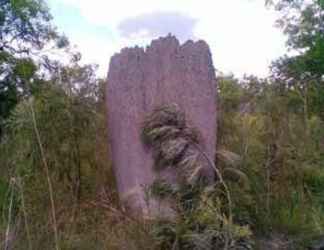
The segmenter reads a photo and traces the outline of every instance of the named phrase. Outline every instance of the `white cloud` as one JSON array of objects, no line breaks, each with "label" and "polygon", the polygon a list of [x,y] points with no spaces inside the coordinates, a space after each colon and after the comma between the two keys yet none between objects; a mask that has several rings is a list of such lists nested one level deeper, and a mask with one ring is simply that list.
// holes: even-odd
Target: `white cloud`
[{"label": "white cloud", "polygon": [[[126,0],[111,1],[93,0],[56,0],[55,4],[63,3],[71,7],[78,8],[82,16],[90,23],[94,25],[106,26],[112,30],[113,38],[106,39],[93,37],[89,39],[86,34],[70,39],[79,45],[81,51],[85,58],[93,59],[104,67],[108,64],[109,56],[124,46],[145,45],[154,37],[169,33],[163,25],[163,21],[159,15],[155,15],[151,13],[177,13],[189,19],[196,20],[196,25],[189,26],[192,30],[188,29],[183,36],[181,27],[171,27],[169,31],[183,38],[195,37],[206,40],[210,46],[213,54],[214,64],[217,69],[227,72],[231,71],[240,76],[245,73],[265,76],[268,72],[268,64],[285,52],[284,43],[285,39],[280,30],[273,27],[276,17],[274,12],[266,9],[262,0],[176,0],[138,0],[134,1]],[[127,21],[142,23],[142,27],[138,26],[131,28],[128,23],[128,36],[123,36],[121,32],[125,32]],[[149,29],[143,23],[143,17],[150,21]],[[117,29],[124,25],[124,29]],[[151,31],[157,29],[155,33]],[[161,26],[157,24],[162,22]]]},{"label": "white cloud", "polygon": [[129,18],[122,20],[118,26],[118,30],[120,31],[122,36],[130,38],[135,35],[140,34],[143,36],[150,37],[163,36],[169,33],[176,34],[179,40],[183,41],[194,38],[193,30],[197,20],[189,16],[176,12],[154,12],[145,14],[135,17]]}]

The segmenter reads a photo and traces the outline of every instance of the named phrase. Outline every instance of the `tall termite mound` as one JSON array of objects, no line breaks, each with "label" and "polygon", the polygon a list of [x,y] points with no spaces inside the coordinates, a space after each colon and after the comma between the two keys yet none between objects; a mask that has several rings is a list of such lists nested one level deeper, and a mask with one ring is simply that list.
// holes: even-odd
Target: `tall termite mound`
[{"label": "tall termite mound", "polygon": [[[143,125],[156,109],[174,107],[179,110],[179,114],[185,114],[186,123],[199,132],[199,138],[200,146],[210,159],[214,159],[216,148],[216,123],[217,109],[216,104],[217,88],[214,68],[210,51],[208,45],[203,41],[194,42],[188,41],[181,45],[174,36],[169,36],[152,41],[150,45],[144,49],[139,47],[122,49],[120,53],[116,54],[111,58],[106,89],[109,135],[114,171],[121,201],[133,212],[140,213],[144,216],[167,215],[171,213],[169,204],[163,204],[159,201],[154,199],[148,199],[146,190],[158,178],[164,178],[173,183],[177,182],[177,168],[170,166],[159,168],[154,167],[156,163],[152,150],[143,143]],[[213,169],[207,164],[201,164],[202,168],[199,170],[199,174],[212,181],[214,177]]]}]

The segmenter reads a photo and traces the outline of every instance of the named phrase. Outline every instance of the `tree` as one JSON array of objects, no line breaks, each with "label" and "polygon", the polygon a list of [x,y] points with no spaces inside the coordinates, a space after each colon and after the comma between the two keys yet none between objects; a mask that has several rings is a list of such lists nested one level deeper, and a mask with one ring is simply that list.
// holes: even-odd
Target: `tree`
[{"label": "tree", "polygon": [[302,101],[305,117],[306,120],[311,114],[318,114],[324,118],[323,108],[324,102],[324,12],[324,0],[318,0],[307,1],[299,0],[280,0],[276,2],[268,1],[268,4],[274,6],[276,10],[280,12],[281,16],[277,22],[278,25],[288,37],[287,42],[288,49],[293,52],[293,55],[285,55],[273,63],[272,68],[273,76],[277,82],[284,86],[281,90],[285,88],[293,89],[297,91]]},{"label": "tree", "polygon": [[68,45],[68,41],[64,36],[60,36],[51,23],[51,16],[47,7],[42,0],[0,0],[0,135],[1,133],[1,122],[9,116],[10,112],[22,96],[30,94],[31,89],[26,87],[28,83],[34,86],[42,82],[42,78],[38,73],[41,64],[45,66],[49,64],[50,61],[47,56],[40,54],[46,45],[52,48],[61,48]]},{"label": "tree", "polygon": [[288,49],[296,51],[298,55],[280,59],[279,64],[282,65],[284,61],[287,65],[291,65],[289,72],[285,71],[284,74],[303,73],[303,77],[307,77],[308,74],[320,79],[324,73],[324,60],[323,56],[324,50],[324,1],[322,0],[303,1],[299,0],[281,0],[275,4],[275,9],[281,13],[281,17],[277,21],[278,25],[288,37],[287,42]]},{"label": "tree", "polygon": [[[15,222],[22,218],[34,217],[33,222],[25,222],[26,231],[19,235],[24,239],[30,233],[33,239],[31,243],[35,248],[46,249],[48,242],[53,243],[52,229],[57,234],[61,234],[61,228],[56,227],[63,216],[60,211],[64,210],[69,213],[69,228],[78,228],[79,219],[84,218],[79,214],[82,203],[89,197],[95,195],[97,190],[106,179],[110,170],[106,144],[106,134],[103,96],[102,81],[95,76],[96,67],[92,65],[80,65],[76,61],[68,66],[58,67],[59,71],[51,75],[51,79],[41,84],[31,96],[25,98],[17,104],[6,121],[5,128],[0,146],[0,164],[2,172],[0,179],[0,202],[4,203],[8,203],[7,193],[11,184],[10,180],[18,180],[23,188],[17,187],[15,197],[20,197],[15,203],[15,213],[11,217]],[[37,241],[38,228],[46,223],[50,213],[52,221],[48,225],[48,233],[44,234],[41,240]],[[55,242],[60,246],[60,238],[55,236]],[[4,211],[0,203],[0,214]]]}]

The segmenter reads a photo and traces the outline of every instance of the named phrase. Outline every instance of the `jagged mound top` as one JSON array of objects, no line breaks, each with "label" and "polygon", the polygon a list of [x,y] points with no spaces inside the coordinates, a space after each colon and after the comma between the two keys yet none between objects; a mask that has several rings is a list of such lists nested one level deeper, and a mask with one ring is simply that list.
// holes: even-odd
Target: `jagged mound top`
[{"label": "jagged mound top", "polygon": [[159,38],[151,41],[151,44],[145,47],[146,48],[137,46],[133,47],[128,47],[124,48],[119,52],[121,53],[116,53],[113,57],[117,56],[124,53],[135,53],[139,54],[146,53],[150,53],[156,51],[164,51],[165,53],[172,52],[179,50],[196,50],[198,51],[205,50],[209,52],[209,47],[207,43],[203,40],[199,40],[195,42],[193,40],[189,40],[182,44],[181,45],[179,41],[175,36],[171,35],[167,35],[169,36]]}]

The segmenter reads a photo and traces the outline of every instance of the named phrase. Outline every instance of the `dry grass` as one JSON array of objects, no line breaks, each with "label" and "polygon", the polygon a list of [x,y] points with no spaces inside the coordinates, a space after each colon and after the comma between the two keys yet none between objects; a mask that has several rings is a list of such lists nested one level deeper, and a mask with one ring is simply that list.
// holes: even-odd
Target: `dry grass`
[{"label": "dry grass", "polygon": [[156,169],[162,169],[168,167],[172,167],[179,168],[182,176],[188,181],[192,181],[196,175],[200,175],[201,164],[199,161],[199,153],[192,144],[199,144],[200,140],[199,134],[197,130],[189,126],[184,111],[180,109],[178,105],[174,104],[170,104],[156,109],[148,116],[146,118],[143,124],[142,137],[145,145],[152,149]]}]

